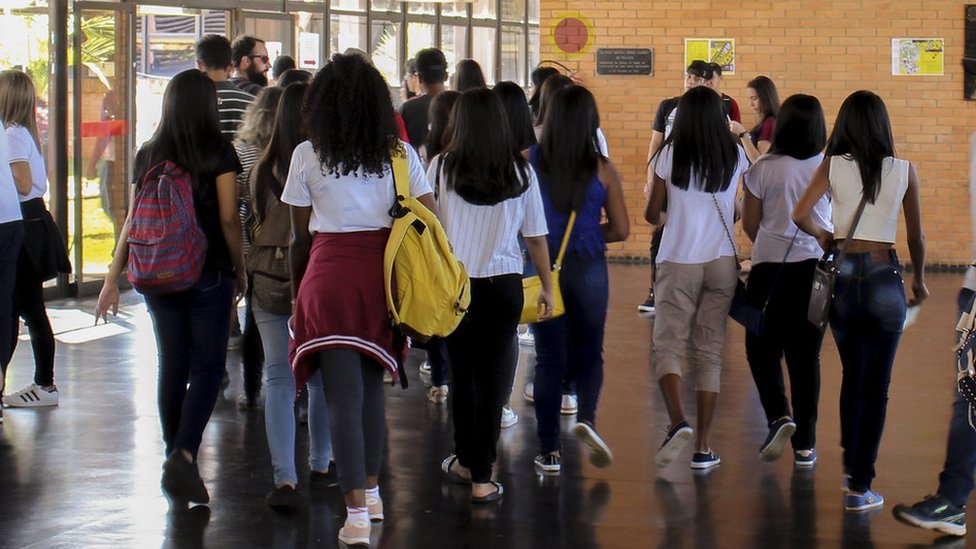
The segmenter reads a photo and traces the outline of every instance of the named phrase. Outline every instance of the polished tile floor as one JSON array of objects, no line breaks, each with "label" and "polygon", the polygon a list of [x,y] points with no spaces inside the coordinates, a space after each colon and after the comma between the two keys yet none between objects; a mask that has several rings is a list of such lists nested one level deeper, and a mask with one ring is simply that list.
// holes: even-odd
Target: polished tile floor
[{"label": "polished tile floor", "polygon": [[[505,500],[496,507],[473,509],[466,489],[442,480],[438,465],[452,447],[448,407],[428,404],[416,370],[423,353],[410,355],[411,389],[388,389],[389,446],[381,482],[387,521],[374,530],[373,546],[387,548],[480,547],[557,548],[694,548],[975,547],[976,540],[947,539],[897,523],[889,512],[896,502],[912,501],[934,491],[943,456],[954,377],[950,349],[960,274],[933,274],[929,279],[932,295],[917,324],[905,332],[891,387],[888,421],[874,487],[888,499],[883,510],[857,515],[843,513],[838,425],[839,361],[831,338],[824,344],[818,467],[811,471],[794,470],[789,459],[764,464],[756,455],[766,429],[744,356],[742,329],[730,326],[713,447],[724,459],[720,468],[698,476],[687,467],[689,456],[661,471],[650,462],[668,421],[648,363],[653,320],[637,316],[634,306],[646,296],[647,266],[613,264],[606,346],[606,378],[598,426],[616,455],[612,467],[597,470],[585,462],[571,436],[565,439],[563,473],[554,477],[537,477],[531,461],[537,450],[532,407],[516,396],[512,401],[522,420],[502,434],[496,476],[506,487]],[[56,377],[62,395],[59,408],[38,410],[6,409],[0,433],[0,547],[60,548],[129,547],[296,548],[333,547],[344,510],[338,490],[304,495],[306,504],[293,516],[274,513],[263,498],[271,488],[271,471],[261,412],[239,412],[239,355],[229,355],[232,382],[217,404],[200,453],[201,472],[213,495],[210,508],[170,509],[159,488],[162,449],[155,402],[156,351],[151,326],[140,296],[129,292],[119,319],[93,328],[93,299],[52,302],[49,311],[58,334]],[[32,380],[32,358],[29,344],[22,340],[7,377],[12,391]],[[531,359],[531,348],[523,347],[522,364]],[[525,381],[524,367],[516,384],[517,395]],[[301,437],[299,456],[308,445]]]}]

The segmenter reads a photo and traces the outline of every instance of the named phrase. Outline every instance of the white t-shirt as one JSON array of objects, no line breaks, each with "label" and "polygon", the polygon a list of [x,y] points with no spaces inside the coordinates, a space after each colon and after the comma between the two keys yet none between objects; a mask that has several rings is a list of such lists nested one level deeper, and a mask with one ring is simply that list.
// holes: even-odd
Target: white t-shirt
[{"label": "white t-shirt", "polygon": [[9,146],[6,132],[0,132],[0,224],[16,221],[22,219],[22,215],[15,183],[10,169],[9,160]]},{"label": "white t-shirt", "polygon": [[[395,199],[394,183],[389,166],[382,176],[364,175],[362,168],[345,176],[326,173],[310,141],[305,141],[297,146],[291,158],[289,173],[280,200],[287,204],[300,207],[313,207],[308,228],[310,233],[340,233],[366,231],[392,227],[392,218],[387,214]],[[432,192],[419,157],[413,148],[401,142],[407,154],[411,196],[419,197]]]},{"label": "white t-shirt", "polygon": [[[525,169],[528,179],[528,187],[522,194],[491,206],[470,204],[449,188],[445,175],[441,174],[438,204],[443,225],[456,255],[472,278],[483,278],[507,274],[523,274],[523,259],[517,236],[534,237],[549,234],[537,177],[531,165],[526,164]],[[441,167],[441,155],[432,159],[427,178],[433,185],[437,180],[436,173]]]},{"label": "white t-shirt", "polygon": [[12,125],[5,130],[9,141],[9,162],[28,162],[32,180],[32,186],[29,194],[25,196],[20,196],[20,201],[23,202],[43,196],[47,191],[47,174],[44,160],[33,138],[28,130],[21,126]]},{"label": "white t-shirt", "polygon": [[[656,160],[655,173],[667,182],[668,216],[657,257],[657,263],[669,262],[684,264],[701,264],[723,257],[735,256],[736,252],[726,234],[734,234],[734,222],[735,200],[739,178],[749,165],[743,150],[737,146],[738,162],[727,189],[714,194],[698,190],[697,176],[692,176],[688,190],[683,190],[673,185],[671,179],[673,148],[670,143],[661,150]],[[715,202],[716,198],[725,221],[724,228]]]},{"label": "white t-shirt", "polygon": [[[823,155],[819,153],[812,158],[801,160],[785,155],[768,154],[761,157],[744,175],[744,188],[762,202],[762,217],[752,253],[752,264],[767,262],[780,263],[789,249],[788,263],[797,262],[821,257],[823,252],[816,239],[801,230],[797,232],[797,227],[792,221],[793,208],[807,189],[815,171],[823,161]],[[832,230],[829,197],[825,194],[812,209],[812,219],[819,226]],[[797,238],[790,249],[790,243],[795,233]]]}]

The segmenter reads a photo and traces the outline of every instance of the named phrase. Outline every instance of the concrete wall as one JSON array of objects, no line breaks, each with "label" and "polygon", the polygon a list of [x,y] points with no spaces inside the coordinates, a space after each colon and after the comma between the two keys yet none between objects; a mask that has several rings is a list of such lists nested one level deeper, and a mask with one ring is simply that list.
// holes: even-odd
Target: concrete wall
[{"label": "concrete wall", "polygon": [[[744,84],[755,75],[767,75],[775,81],[782,99],[799,92],[816,95],[824,105],[829,132],[839,105],[850,92],[860,89],[872,89],[885,100],[891,115],[897,153],[915,164],[922,182],[923,223],[927,239],[929,264],[967,265],[972,260],[968,186],[968,138],[976,129],[976,104],[963,100],[964,3],[952,1],[834,1],[814,0],[738,1],[670,1],[652,0],[614,1],[541,0],[542,28],[541,58],[560,61],[573,69],[597,97],[612,156],[624,177],[628,208],[632,221],[632,237],[626,242],[612,246],[614,256],[647,258],[650,228],[643,220],[643,169],[654,113],[660,100],[682,93],[684,38],[735,38],[736,73],[725,77],[724,91],[738,100],[746,127],[756,123],[745,99]],[[944,38],[945,76],[908,77],[891,75],[891,38]],[[654,76],[596,76],[596,52],[597,48],[642,47],[654,48]],[[577,16],[589,25],[589,47],[579,54],[568,54],[558,48],[553,38],[554,25],[568,15]],[[905,262],[908,258],[902,227],[897,249]]]}]

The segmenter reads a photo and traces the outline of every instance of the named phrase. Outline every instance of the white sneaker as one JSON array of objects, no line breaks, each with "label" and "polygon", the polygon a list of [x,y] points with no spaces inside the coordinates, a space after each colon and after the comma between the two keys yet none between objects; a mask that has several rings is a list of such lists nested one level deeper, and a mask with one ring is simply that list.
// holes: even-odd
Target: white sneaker
[{"label": "white sneaker", "polygon": [[419,368],[419,372],[423,375],[430,375],[431,373],[431,366],[429,361],[428,360],[424,360],[421,364]]},{"label": "white sneaker", "polygon": [[348,546],[360,545],[363,546],[369,546],[370,542],[371,525],[369,520],[352,520],[347,517],[344,525],[339,529],[338,536],[338,540],[342,543]]},{"label": "white sneaker", "polygon": [[560,413],[564,415],[573,415],[577,414],[578,408],[577,397],[573,394],[563,394],[562,396]]},{"label": "white sneaker", "polygon": [[519,415],[509,406],[507,405],[503,407],[501,419],[500,423],[500,427],[504,429],[509,428],[517,424],[519,420]]},{"label": "white sneaker", "polygon": [[59,392],[54,385],[49,391],[33,383],[16,392],[3,397],[3,404],[8,407],[44,407],[57,406],[59,402]]},{"label": "white sneaker", "polygon": [[427,400],[432,403],[437,404],[441,404],[445,403],[449,392],[449,388],[446,384],[441,386],[433,386],[428,389],[427,394]]},{"label": "white sneaker", "polygon": [[534,346],[535,344],[534,336],[530,329],[528,325],[519,325],[518,330],[518,340],[521,345]]},{"label": "white sneaker", "polygon": [[523,389],[522,395],[526,402],[530,403],[534,402],[534,382],[527,382]]}]

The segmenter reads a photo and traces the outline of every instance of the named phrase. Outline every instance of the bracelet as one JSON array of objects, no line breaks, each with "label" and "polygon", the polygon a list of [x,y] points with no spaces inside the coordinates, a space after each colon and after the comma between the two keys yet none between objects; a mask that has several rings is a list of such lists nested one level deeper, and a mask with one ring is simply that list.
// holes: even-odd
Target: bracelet
[{"label": "bracelet", "polygon": [[746,131],[744,131],[738,134],[738,138],[741,139],[745,137],[750,132]]}]

